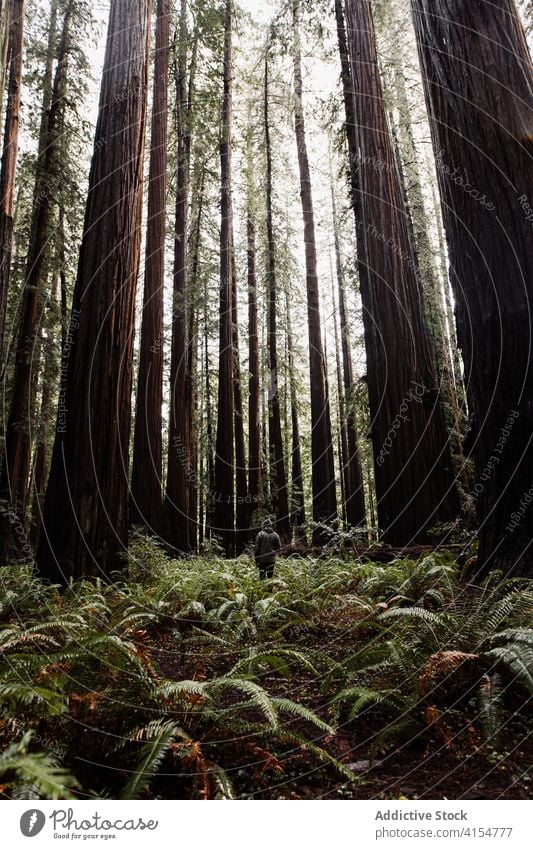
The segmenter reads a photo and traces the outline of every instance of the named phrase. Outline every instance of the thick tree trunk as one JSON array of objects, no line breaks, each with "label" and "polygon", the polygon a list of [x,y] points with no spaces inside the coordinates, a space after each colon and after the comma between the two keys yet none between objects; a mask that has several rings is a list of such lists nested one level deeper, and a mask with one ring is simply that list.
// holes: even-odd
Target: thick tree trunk
[{"label": "thick tree trunk", "polygon": [[127,543],[128,515],[128,453],[130,434],[135,295],[140,256],[143,149],[146,111],[147,71],[151,0],[112,0],[84,227],[71,317],[69,341],[64,349],[57,429],[37,560],[42,575],[55,581],[87,574],[108,575]]},{"label": "thick tree trunk", "polygon": [[0,171],[0,375],[3,375],[5,366],[5,330],[6,312],[10,277],[13,242],[13,227],[16,165],[17,161],[20,119],[23,39],[24,23],[24,0],[8,0],[10,27],[6,37],[8,48],[7,56],[9,67],[8,97],[6,111],[3,150]]},{"label": "thick tree trunk", "polygon": [[189,499],[189,481],[193,472],[191,459],[190,406],[192,398],[192,388],[190,384],[190,363],[188,272],[188,222],[190,150],[187,101],[187,0],[182,0],[179,33],[177,83],[177,112],[178,156],[176,174],[176,217],[174,251],[174,294],[172,328],[172,344],[170,382],[170,406],[167,483],[166,496],[167,538],[178,551],[188,551],[191,547],[191,523]]},{"label": "thick tree trunk", "polygon": [[130,522],[143,524],[152,531],[160,532],[162,515],[162,419],[164,342],[163,313],[163,299],[165,271],[166,201],[167,173],[167,125],[170,13],[169,0],[157,0],[156,32],[148,196],[148,208],[143,307],[135,417],[130,510]]},{"label": "thick tree trunk", "polygon": [[367,356],[368,384],[379,520],[385,540],[391,544],[405,545],[414,539],[423,538],[427,530],[440,521],[450,521],[456,517],[459,507],[441,401],[437,387],[430,343],[423,319],[420,286],[416,271],[416,263],[392,141],[385,110],[378,65],[371,7],[368,0],[347,0],[348,42],[351,60],[356,149],[349,159],[357,158],[357,234],[359,259],[366,268],[360,279]]},{"label": "thick tree trunk", "polygon": [[266,210],[268,329],[267,335],[270,375],[269,390],[269,428],[270,482],[273,511],[276,517],[276,528],[282,539],[286,540],[290,532],[287,481],[281,422],[277,344],[277,289],[275,244],[273,222],[272,197],[272,157],[269,118],[269,102],[268,49],[267,49],[264,72],[264,123],[266,166]]},{"label": "thick tree trunk", "polygon": [[404,202],[413,243],[416,247],[416,266],[422,286],[424,319],[429,333],[434,359],[434,367],[441,396],[444,416],[449,436],[452,463],[463,517],[473,519],[472,500],[470,494],[472,483],[470,470],[462,451],[463,423],[456,387],[451,346],[446,327],[446,319],[442,294],[433,255],[433,251],[428,230],[428,215],[426,211],[408,100],[404,76],[400,69],[401,57],[397,52],[394,58],[397,64],[394,76],[396,101],[399,117],[398,124],[397,153],[399,169],[404,193]]},{"label": "thick tree trunk", "polygon": [[347,451],[345,459],[345,506],[347,523],[355,527],[366,524],[366,515],[362,471],[359,453],[355,400],[355,387],[351,349],[350,334],[347,316],[345,288],[334,193],[332,187],[332,201],[336,270],[338,289],[340,328],[342,355],[343,392],[342,427],[345,433]]},{"label": "thick tree trunk", "polygon": [[464,360],[477,480],[475,487],[480,524],[479,564],[483,574],[496,567],[506,572],[533,576],[532,524],[533,408],[532,320],[533,280],[533,201],[530,188],[533,183],[533,144],[531,137],[533,86],[529,54],[514,0],[497,0],[490,4],[468,4],[460,0],[412,0],[412,7],[434,144],[456,306],[458,337]]},{"label": "thick tree trunk", "polygon": [[218,412],[215,465],[215,490],[214,494],[215,508],[215,526],[212,530],[221,538],[227,557],[233,556],[235,543],[234,524],[235,520],[234,487],[234,427],[233,358],[232,291],[233,259],[232,228],[231,147],[232,101],[232,0],[226,0],[224,52],[224,83],[222,111],[220,149],[221,169],[221,230],[220,267],[220,310]]},{"label": "thick tree trunk", "polygon": [[[313,519],[316,524],[335,524],[337,516],[335,470],[329,405],[326,390],[326,369],[322,342],[316,248],[312,190],[305,132],[305,123],[302,96],[302,76],[299,19],[299,0],[293,0],[293,47],[295,114],[295,128],[299,168],[304,231],[310,368],[311,415],[312,437],[311,441],[313,504]],[[323,539],[318,528],[313,535],[317,544]]]},{"label": "thick tree trunk", "polygon": [[51,94],[49,89],[53,55],[53,38],[50,39],[45,76],[45,86],[38,152],[29,244],[19,330],[14,361],[13,388],[10,411],[6,430],[4,464],[0,481],[0,497],[9,503],[9,513],[4,515],[0,523],[0,558],[8,558],[13,543],[25,545],[25,538],[18,535],[12,538],[13,516],[24,525],[28,498],[35,410],[39,367],[39,344],[38,331],[43,305],[43,290],[48,273],[50,227],[53,208],[53,198],[59,188],[59,178],[62,117],[65,106],[65,91],[71,27],[74,4],[71,0],[65,11],[53,85]]},{"label": "thick tree trunk", "polygon": [[9,46],[11,26],[11,20],[12,4],[11,0],[4,1],[0,0],[0,115],[3,110],[4,93],[7,71],[9,60]]}]

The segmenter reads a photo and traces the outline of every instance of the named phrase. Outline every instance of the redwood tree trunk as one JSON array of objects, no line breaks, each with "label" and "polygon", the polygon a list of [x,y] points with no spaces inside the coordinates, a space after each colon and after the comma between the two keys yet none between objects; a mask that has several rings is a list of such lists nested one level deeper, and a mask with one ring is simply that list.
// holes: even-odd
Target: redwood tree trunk
[{"label": "redwood tree trunk", "polygon": [[532,310],[533,292],[533,145],[530,134],[533,109],[533,83],[528,49],[514,0],[497,0],[491,3],[468,4],[462,0],[413,0],[412,5],[434,144],[456,306],[458,340],[463,353],[477,482],[475,488],[480,525],[479,565],[483,574],[496,567],[507,572],[533,576],[532,522],[533,414]]},{"label": "redwood tree trunk", "polygon": [[[294,39],[293,52],[294,70],[295,124],[304,229],[309,345],[312,438],[311,443],[312,465],[313,519],[316,524],[331,524],[337,521],[336,488],[329,402],[327,396],[324,352],[322,342],[314,217],[311,181],[305,131],[305,123],[302,96],[302,76],[299,22],[299,0],[293,0],[293,33]],[[319,529],[314,532],[314,541],[318,543],[323,539]]]},{"label": "redwood tree trunk", "polygon": [[24,0],[8,0],[9,6],[10,29],[6,36],[8,47],[7,57],[9,65],[9,74],[8,97],[6,111],[3,150],[0,172],[0,376],[4,371],[4,347],[6,312],[10,275],[13,238],[13,225],[16,165],[17,161],[20,118],[23,38],[24,24]]},{"label": "redwood tree trunk", "polygon": [[260,506],[261,484],[261,431],[260,408],[260,370],[258,325],[255,226],[251,201],[249,197],[247,216],[247,248],[248,270],[248,309],[249,371],[248,422],[249,433],[248,452],[249,475],[248,482],[250,525],[254,513]]},{"label": "redwood tree trunk", "polygon": [[220,254],[219,368],[217,433],[216,437],[214,511],[215,526],[213,530],[221,539],[227,556],[233,556],[235,543],[234,524],[235,513],[234,496],[234,435],[232,299],[233,248],[232,240],[231,140],[232,106],[232,0],[226,0],[224,54],[223,93],[220,148],[221,170],[221,221]]},{"label": "redwood tree trunk", "polygon": [[349,328],[347,318],[345,287],[339,239],[334,192],[332,188],[333,223],[338,291],[341,345],[342,350],[343,400],[341,415],[346,444],[345,491],[345,503],[346,519],[349,524],[355,527],[366,523],[366,515],[362,471],[359,453],[355,400],[355,390]]},{"label": "redwood tree trunk", "polygon": [[272,160],[269,117],[268,52],[266,52],[264,75],[264,122],[266,165],[266,210],[268,326],[267,338],[270,374],[269,393],[269,438],[270,460],[270,480],[272,507],[276,517],[276,526],[282,540],[286,540],[290,532],[287,483],[282,433],[279,388],[279,374],[277,348],[277,290],[275,244],[273,224],[272,199]]},{"label": "redwood tree trunk", "polygon": [[162,495],[162,414],[163,392],[163,298],[165,272],[166,198],[167,176],[167,120],[170,11],[169,0],[157,0],[156,33],[148,197],[148,208],[143,309],[141,331],[139,368],[136,401],[130,511],[130,522],[143,524],[155,531],[161,531]]},{"label": "redwood tree trunk", "polygon": [[130,433],[135,294],[140,255],[143,148],[146,110],[147,66],[150,29],[151,0],[112,0],[87,203],[70,327],[71,340],[64,350],[62,369],[67,373],[60,390],[57,428],[37,560],[42,576],[56,580],[88,574],[108,575],[127,542],[128,514],[128,452]]},{"label": "redwood tree trunk", "polygon": [[378,64],[370,0],[347,0],[348,44],[350,52],[354,98],[357,177],[357,227],[358,251],[366,268],[360,280],[367,358],[368,385],[379,521],[385,539],[389,544],[404,545],[415,539],[423,539],[427,530],[440,521],[455,519],[459,509],[446,430],[434,371],[430,341],[423,319],[420,285],[416,271],[416,258],[410,236],[399,175],[385,109]]},{"label": "redwood tree trunk", "polygon": [[[246,466],[246,457],[240,363],[238,323],[237,286],[234,254],[232,260],[232,339],[234,360],[233,365],[234,428],[235,436],[235,472],[236,494],[236,550],[239,555],[244,549],[248,539],[248,524],[249,520],[248,499],[248,488]],[[233,252],[233,232],[232,235],[232,254]]]},{"label": "redwood tree trunk", "polygon": [[170,407],[167,484],[166,493],[167,538],[175,548],[181,551],[188,551],[191,547],[191,528],[189,479],[193,473],[191,458],[191,410],[192,392],[189,362],[190,352],[188,278],[188,216],[189,194],[189,157],[190,153],[187,100],[187,52],[186,48],[187,26],[187,3],[182,0],[179,33],[177,81],[177,119],[178,145],[176,177],[176,223],[174,247],[174,281],[170,386]]},{"label": "redwood tree trunk", "polygon": [[296,540],[305,541],[305,524],[306,520],[301,451],[300,429],[299,425],[298,398],[295,369],[292,324],[289,287],[285,286],[287,333],[287,344],[289,375],[291,423],[291,455],[292,459],[291,474],[291,490],[290,523]]},{"label": "redwood tree trunk", "polygon": [[[32,474],[32,481],[33,497],[32,501],[30,538],[33,545],[37,545],[41,524],[41,519],[47,480],[49,447],[49,432],[50,424],[53,419],[52,406],[52,399],[56,385],[57,373],[56,342],[53,335],[47,335],[41,334],[40,344],[42,352],[42,385],[40,411],[37,425]],[[54,279],[49,308],[51,312],[58,306],[60,273]]]}]

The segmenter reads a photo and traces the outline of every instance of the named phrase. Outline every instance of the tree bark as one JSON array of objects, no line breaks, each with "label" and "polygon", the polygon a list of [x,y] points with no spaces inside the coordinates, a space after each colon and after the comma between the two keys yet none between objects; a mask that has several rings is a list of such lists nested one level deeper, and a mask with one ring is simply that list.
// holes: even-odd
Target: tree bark
[{"label": "tree bark", "polygon": [[162,532],[162,421],[164,348],[163,305],[165,266],[167,164],[167,123],[170,20],[170,0],[157,0],[155,48],[148,197],[148,207],[143,306],[135,417],[130,510],[130,523],[142,524],[152,531]]},{"label": "tree bark", "polygon": [[256,261],[255,226],[252,204],[251,189],[249,185],[249,192],[247,214],[247,254],[248,276],[248,319],[249,365],[248,423],[249,432],[248,455],[249,472],[248,485],[250,504],[249,514],[251,527],[254,512],[260,508],[262,488],[261,483],[261,433],[260,368],[258,326]]},{"label": "tree bark", "polygon": [[350,154],[357,164],[357,237],[359,260],[365,269],[360,279],[367,358],[367,372],[379,521],[386,543],[402,545],[423,537],[434,524],[455,519],[459,506],[447,436],[428,335],[423,319],[420,285],[390,130],[388,126],[378,65],[372,13],[369,0],[347,0],[348,41],[354,108],[356,150]]},{"label": "tree bark", "polygon": [[246,465],[246,457],[240,363],[238,321],[237,284],[232,232],[232,321],[233,371],[234,422],[235,444],[235,472],[236,494],[236,550],[239,555],[246,546],[248,539],[249,512],[248,507],[248,489]]},{"label": "tree bark", "polygon": [[227,557],[233,556],[235,547],[234,460],[233,330],[232,315],[232,285],[233,263],[232,226],[231,153],[232,95],[232,0],[226,0],[225,17],[223,92],[220,149],[221,171],[221,221],[220,254],[219,368],[217,433],[216,437],[214,511],[215,526],[213,530],[220,537]]},{"label": "tree bark", "polygon": [[[299,0],[293,0],[293,49],[295,112],[295,129],[299,168],[304,231],[309,347],[312,439],[311,441],[313,505],[313,520],[317,526],[335,524],[337,520],[336,488],[330,412],[326,389],[326,373],[321,328],[315,233],[312,190],[305,131],[305,122],[302,95],[302,75],[299,18]],[[324,539],[321,530],[318,526],[314,532],[314,541],[318,544]]]},{"label": "tree bark", "polygon": [[[41,526],[41,520],[45,494],[48,469],[49,451],[49,432],[50,424],[53,418],[52,405],[53,396],[56,389],[57,371],[57,364],[56,347],[53,330],[48,329],[47,335],[41,334],[40,346],[42,351],[43,364],[42,371],[42,383],[40,411],[37,425],[32,474],[33,494],[31,514],[31,520],[30,539],[33,546],[37,544]],[[48,310],[53,313],[57,309],[59,292],[60,273],[55,276]]]},{"label": "tree bark", "polygon": [[192,398],[189,361],[190,351],[188,279],[188,220],[190,156],[189,119],[187,104],[187,0],[182,0],[180,17],[177,78],[177,125],[178,145],[176,179],[177,184],[174,253],[174,287],[173,304],[169,435],[167,484],[166,495],[167,539],[179,551],[189,551],[191,547],[191,523],[189,497],[189,481],[193,472],[191,460],[190,406]]},{"label": "tree bark", "polygon": [[266,166],[266,212],[268,324],[267,338],[270,374],[269,389],[269,443],[270,465],[270,483],[273,511],[276,517],[276,528],[282,540],[287,540],[290,532],[287,481],[282,433],[279,388],[279,373],[277,347],[277,294],[276,261],[272,203],[273,186],[272,157],[269,118],[269,103],[268,50],[267,45],[264,73],[264,127]]},{"label": "tree bark", "polygon": [[135,297],[140,255],[143,150],[146,110],[148,46],[150,34],[150,0],[112,0],[84,227],[71,316],[69,342],[64,350],[58,416],[50,477],[46,495],[43,526],[38,549],[38,565],[43,576],[57,581],[91,574],[108,576],[127,543],[129,483],[128,479]]},{"label": "tree bark", "polygon": [[508,574],[533,575],[531,470],[533,465],[533,365],[531,360],[533,279],[533,203],[530,190],[533,180],[531,125],[533,105],[533,87],[530,57],[514,1],[499,0],[490,4],[467,4],[458,0],[413,0],[412,7],[437,166],[456,308],[458,338],[464,360],[476,474],[475,489],[480,526],[479,566],[483,575],[496,567]]},{"label": "tree bark", "polygon": [[334,190],[332,186],[332,204],[336,270],[338,290],[341,346],[342,350],[342,372],[343,378],[341,420],[346,442],[345,471],[345,505],[347,522],[354,527],[366,524],[366,516],[362,470],[359,452],[355,402],[355,391],[349,327],[347,317],[344,277],[340,247]]},{"label": "tree bark", "polygon": [[291,531],[297,541],[307,543],[305,526],[306,520],[300,434],[298,404],[298,395],[296,382],[292,322],[289,287],[286,282],[285,289],[285,300],[287,331],[287,342],[291,423],[291,486],[290,519]]},{"label": "tree bark", "polygon": [[10,13],[10,28],[6,38],[8,45],[9,83],[5,122],[3,151],[0,172],[0,375],[4,375],[5,361],[5,326],[13,244],[13,228],[16,168],[19,143],[24,20],[24,0],[8,0]]}]

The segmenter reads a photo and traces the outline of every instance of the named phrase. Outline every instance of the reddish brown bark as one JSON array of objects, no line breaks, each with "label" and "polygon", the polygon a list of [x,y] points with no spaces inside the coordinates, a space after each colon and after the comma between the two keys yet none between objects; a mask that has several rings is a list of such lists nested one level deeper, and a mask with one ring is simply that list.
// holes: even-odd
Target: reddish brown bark
[{"label": "reddish brown bark", "polygon": [[135,296],[140,254],[143,149],[146,111],[147,70],[151,0],[112,0],[86,211],[70,327],[70,341],[63,353],[63,372],[57,428],[37,559],[42,576],[56,580],[90,574],[108,575],[127,543],[129,482],[128,478]]},{"label": "reddish brown bark", "polygon": [[355,399],[355,386],[351,351],[350,332],[347,317],[344,277],[340,247],[334,194],[332,188],[332,200],[335,253],[342,355],[342,404],[341,415],[342,423],[341,434],[346,443],[344,474],[345,488],[345,510],[347,523],[355,527],[366,523],[366,515],[362,471],[359,453]]},{"label": "reddish brown bark", "polygon": [[367,372],[379,521],[385,540],[391,544],[408,544],[412,539],[423,538],[427,530],[440,521],[449,521],[457,516],[459,508],[447,436],[436,379],[429,338],[423,319],[420,286],[416,271],[416,263],[390,131],[385,110],[378,64],[371,6],[368,0],[347,0],[348,44],[351,62],[356,149],[349,159],[357,165],[357,234],[359,259],[365,270],[360,279],[367,358]]},{"label": "reddish brown bark", "polygon": [[[294,39],[293,52],[295,107],[295,128],[298,158],[304,231],[309,348],[312,437],[311,441],[313,504],[313,521],[318,524],[336,523],[337,515],[335,471],[330,412],[325,383],[326,379],[324,354],[322,342],[314,217],[311,181],[305,131],[305,121],[302,97],[302,76],[299,19],[299,1],[293,0],[293,33]],[[318,529],[314,535],[316,543],[320,541],[321,535]]]},{"label": "reddish brown bark", "polygon": [[227,556],[233,556],[235,543],[234,525],[235,521],[234,464],[234,426],[233,367],[232,283],[233,267],[231,166],[232,80],[232,0],[226,0],[224,50],[223,93],[220,147],[221,173],[221,223],[220,246],[219,373],[218,394],[218,413],[214,478],[214,525],[213,532],[221,538]]},{"label": "reddish brown bark", "polygon": [[291,475],[290,525],[296,540],[305,541],[305,524],[306,520],[301,451],[298,403],[298,394],[296,382],[292,322],[289,286],[285,285],[285,300],[287,331],[287,346],[289,381],[291,431],[291,456],[292,460]]},{"label": "reddish brown bark", "polygon": [[2,159],[0,171],[0,374],[4,373],[4,346],[6,311],[10,277],[13,236],[13,225],[16,167],[18,152],[20,117],[23,39],[24,23],[24,0],[8,0],[10,27],[9,32],[6,36],[7,50],[7,62],[9,66],[9,78]]},{"label": "reddish brown bark", "polygon": [[281,416],[279,392],[279,372],[277,348],[278,344],[276,258],[272,204],[272,157],[269,118],[269,97],[268,52],[265,58],[264,81],[264,123],[266,166],[266,211],[268,326],[267,338],[270,374],[269,389],[269,442],[270,464],[270,485],[273,511],[276,517],[276,528],[282,539],[287,541],[290,531],[287,480],[281,422]]},{"label": "reddish brown bark", "polygon": [[260,508],[261,486],[261,465],[260,370],[258,324],[256,261],[255,225],[251,203],[249,198],[247,217],[247,249],[248,271],[248,309],[249,371],[248,422],[249,433],[248,452],[249,473],[248,482],[249,500],[249,515],[251,521],[254,511]]},{"label": "reddish brown bark", "polygon": [[190,344],[188,281],[188,225],[190,146],[189,137],[189,119],[187,101],[187,0],[182,0],[180,19],[176,86],[177,90],[177,128],[178,144],[176,178],[177,179],[174,254],[174,281],[170,386],[170,404],[168,462],[166,497],[167,536],[172,545],[181,552],[191,550],[191,522],[189,496],[189,481],[194,472],[191,455],[191,415],[192,389],[189,357],[191,353]]},{"label": "reddish brown bark", "polygon": [[167,176],[167,125],[170,18],[169,0],[157,0],[153,94],[148,196],[148,211],[143,306],[135,417],[130,510],[130,522],[143,524],[154,531],[161,531],[162,507],[162,421],[164,345],[163,332],[163,297],[165,273],[166,198]]},{"label": "reddish brown bark", "polygon": [[471,440],[477,479],[475,489],[480,525],[479,565],[483,574],[497,567],[506,572],[533,576],[531,471],[533,466],[533,366],[531,357],[533,282],[533,144],[530,133],[533,114],[533,81],[529,53],[515,3],[510,0],[473,4],[452,0],[413,0],[412,5],[432,132],[456,306],[458,341],[462,350],[471,422]]},{"label": "reddish brown bark", "polygon": [[[237,285],[234,253],[232,259],[232,340],[234,360],[233,365],[234,432],[235,436],[235,463],[236,507],[235,513],[236,523],[236,546],[237,554],[241,553],[244,549],[248,540],[249,513],[248,504],[248,491],[242,396],[239,345],[237,291]],[[233,232],[232,235],[232,254],[233,252]]]}]

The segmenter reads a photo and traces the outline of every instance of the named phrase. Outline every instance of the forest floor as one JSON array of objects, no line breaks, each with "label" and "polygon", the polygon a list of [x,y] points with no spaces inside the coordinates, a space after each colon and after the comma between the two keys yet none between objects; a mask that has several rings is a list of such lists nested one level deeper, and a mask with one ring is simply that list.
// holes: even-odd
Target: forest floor
[{"label": "forest floor", "polygon": [[[373,741],[383,731],[384,717],[374,713],[357,722],[340,723],[335,736],[327,735],[312,738],[355,772],[360,782],[343,782],[335,772],[313,762],[303,750],[288,753],[289,768],[282,766],[278,775],[267,770],[257,773],[248,788],[246,778],[250,764],[244,759],[240,768],[244,789],[248,798],[267,799],[338,799],[343,798],[384,799],[530,799],[533,794],[533,722],[527,720],[527,703],[519,699],[516,716],[508,717],[505,730],[506,744],[503,750],[484,745],[476,728],[467,713],[453,712],[453,723],[445,712],[440,725],[389,747],[379,754],[374,751]],[[331,718],[331,702],[321,691],[319,683],[312,674],[299,671],[286,680],[274,675],[264,675],[260,682],[269,692],[305,704],[326,722]],[[148,649],[168,679],[179,680],[185,672],[173,649],[166,649],[164,637]],[[303,634],[302,643],[310,653],[323,651],[323,641]],[[341,654],[359,649],[356,640],[350,647],[343,638]],[[199,674],[196,664],[189,674]],[[165,795],[163,787],[158,790]]]},{"label": "forest floor", "polygon": [[126,573],[114,585],[86,579],[64,591],[42,584],[27,567],[0,568],[0,747],[0,792],[4,798],[71,798],[102,795],[113,798],[370,799],[522,799],[531,797],[533,750],[531,701],[533,693],[533,582],[495,575],[479,584],[462,579],[455,552],[425,551],[416,559],[394,559],[388,563],[365,562],[355,554],[280,559],[274,580],[261,582],[250,556],[230,561],[211,556],[172,561],[152,541],[139,538],[130,547]]}]

